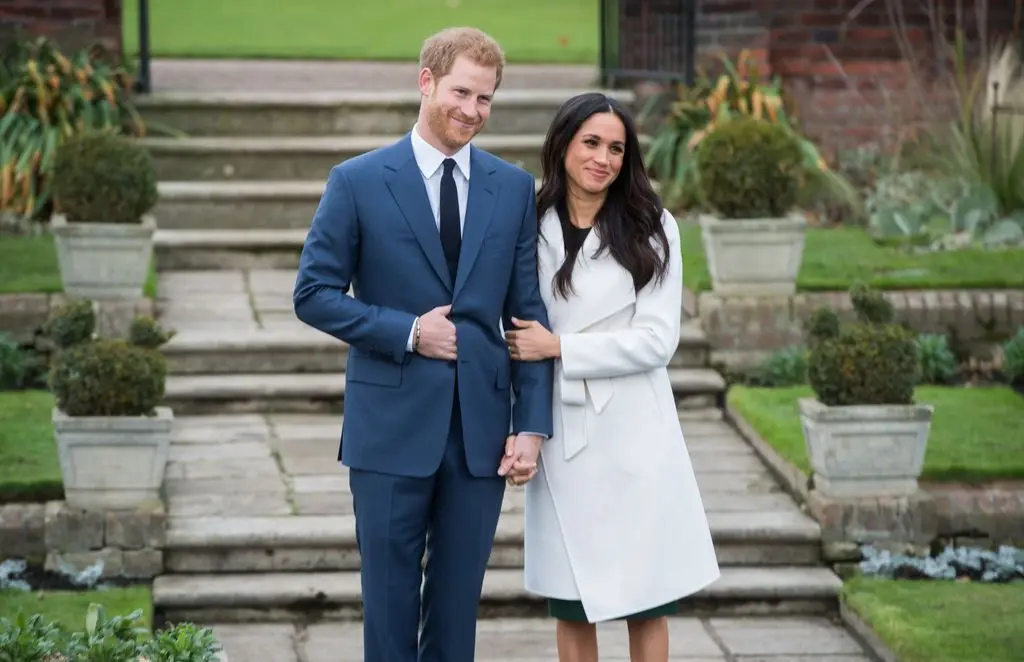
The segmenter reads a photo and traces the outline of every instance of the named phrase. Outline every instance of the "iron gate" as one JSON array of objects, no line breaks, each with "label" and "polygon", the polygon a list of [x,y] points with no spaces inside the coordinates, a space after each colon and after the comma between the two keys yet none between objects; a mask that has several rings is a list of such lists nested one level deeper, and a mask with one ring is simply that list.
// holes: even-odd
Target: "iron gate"
[{"label": "iron gate", "polygon": [[600,0],[600,63],[602,84],[611,87],[622,79],[641,80],[683,81],[688,85],[692,84],[695,70],[697,0]]}]

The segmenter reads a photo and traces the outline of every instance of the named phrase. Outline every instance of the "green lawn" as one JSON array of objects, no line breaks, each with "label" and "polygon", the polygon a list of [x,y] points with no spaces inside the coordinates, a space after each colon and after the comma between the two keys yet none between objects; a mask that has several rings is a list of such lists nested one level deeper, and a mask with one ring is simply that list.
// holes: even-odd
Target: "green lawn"
[{"label": "green lawn", "polygon": [[[448,26],[473,26],[491,33],[502,45],[510,62],[596,63],[598,47],[598,0],[378,0],[371,2],[339,2],[332,0],[178,0],[149,3],[151,53],[160,57],[304,58],[366,60],[417,60],[422,41],[431,34]],[[137,0],[124,0],[124,45],[126,53],[137,53],[138,44]]]},{"label": "green lawn", "polygon": [[[922,477],[938,481],[981,481],[1002,478],[1024,478],[1024,455],[1021,451],[1020,426],[1024,418],[1024,398],[1006,387],[968,388],[920,387],[915,394],[916,402],[935,405],[935,409]],[[728,403],[783,457],[808,475],[810,470],[796,401],[802,397],[814,397],[810,387],[776,388],[757,388],[734,386],[728,392]]]},{"label": "green lawn", "polygon": [[53,396],[45,391],[0,392],[0,502],[15,501],[59,499],[63,497],[63,487],[51,418],[51,410],[54,404]]},{"label": "green lawn", "polygon": [[[52,236],[47,234],[35,236],[0,236],[0,294],[19,293],[59,293],[63,289],[56,252]],[[156,292],[157,277],[154,264],[151,268],[149,278],[144,288],[145,296],[153,298]]]},{"label": "green lawn", "polygon": [[[802,266],[797,283],[799,291],[845,291],[858,279],[878,289],[943,289],[1024,288],[1024,249],[1000,251],[968,250],[913,255],[900,250],[875,244],[864,231],[854,228],[823,229],[808,228]],[[694,292],[709,291],[711,287],[699,226],[683,222],[681,226],[682,236],[684,283]]]},{"label": "green lawn", "polygon": [[863,578],[856,578],[843,585],[843,600],[863,620],[868,623],[902,662],[1020,662],[1024,657],[1024,629],[1021,618],[1024,613],[1024,584],[986,584],[942,581],[894,581]]},{"label": "green lawn", "polygon": [[140,585],[130,587],[88,591],[53,591],[25,592],[12,590],[0,591],[0,615],[7,617],[14,617],[20,612],[30,616],[37,613],[42,613],[47,621],[58,622],[67,630],[84,630],[86,613],[90,603],[102,604],[108,618],[118,615],[126,616],[136,609],[143,609],[143,614],[138,626],[152,629],[152,599],[149,587]]}]

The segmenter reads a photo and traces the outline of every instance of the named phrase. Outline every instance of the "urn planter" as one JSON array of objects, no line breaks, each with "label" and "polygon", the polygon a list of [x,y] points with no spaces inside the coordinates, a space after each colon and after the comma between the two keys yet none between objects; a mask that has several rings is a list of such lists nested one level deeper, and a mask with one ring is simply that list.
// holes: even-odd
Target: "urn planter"
[{"label": "urn planter", "polygon": [[95,300],[129,299],[134,300],[140,298],[150,270],[156,221],[152,215],[146,215],[137,223],[71,222],[63,214],[55,214],[51,219],[50,230],[54,237],[64,292],[71,297]]},{"label": "urn planter", "polygon": [[885,497],[909,496],[917,491],[927,445],[934,408],[930,405],[862,405],[829,407],[812,398],[799,399],[800,418],[816,489],[825,495],[838,498]]},{"label": "urn planter", "polygon": [[132,509],[144,503],[160,499],[165,470],[168,459],[173,413],[169,407],[158,407],[153,416],[98,416],[72,417],[55,408],[52,414],[66,500],[69,505],[86,509],[105,509],[109,510]]},{"label": "urn planter", "polygon": [[714,293],[725,296],[735,295],[742,296],[787,295],[795,293],[797,276],[801,268],[807,222],[802,214],[794,213],[780,218],[740,219],[726,219],[709,215],[701,215],[700,222],[704,247]]}]

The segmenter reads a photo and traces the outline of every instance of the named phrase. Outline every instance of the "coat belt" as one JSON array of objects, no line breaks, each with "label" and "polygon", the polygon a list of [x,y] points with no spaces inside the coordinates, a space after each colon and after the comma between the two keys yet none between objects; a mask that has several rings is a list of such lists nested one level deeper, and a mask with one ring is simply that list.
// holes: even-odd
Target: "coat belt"
[{"label": "coat belt", "polygon": [[580,379],[567,379],[558,363],[556,377],[559,381],[561,403],[562,433],[565,460],[569,460],[587,447],[589,435],[587,428],[587,406],[588,396],[595,413],[601,414],[614,392],[613,380],[602,378]]}]

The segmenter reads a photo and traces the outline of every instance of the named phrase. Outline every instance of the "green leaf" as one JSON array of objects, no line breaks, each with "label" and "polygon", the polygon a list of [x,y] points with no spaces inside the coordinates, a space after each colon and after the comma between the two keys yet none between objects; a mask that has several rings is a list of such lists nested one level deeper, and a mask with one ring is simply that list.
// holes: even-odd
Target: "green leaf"
[{"label": "green leaf", "polygon": [[86,632],[91,636],[95,634],[97,627],[101,625],[103,620],[103,606],[97,603],[91,603],[87,609],[86,620]]},{"label": "green leaf", "polygon": [[1024,242],[1024,228],[1017,219],[1003,218],[998,221],[984,231],[981,237],[981,241],[986,247],[990,247],[1002,245],[1015,245]]},{"label": "green leaf", "polygon": [[985,185],[976,185],[967,196],[960,198],[954,205],[952,219],[953,231],[964,231],[974,234],[986,225],[999,214],[999,202],[991,188]]}]

